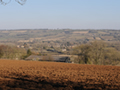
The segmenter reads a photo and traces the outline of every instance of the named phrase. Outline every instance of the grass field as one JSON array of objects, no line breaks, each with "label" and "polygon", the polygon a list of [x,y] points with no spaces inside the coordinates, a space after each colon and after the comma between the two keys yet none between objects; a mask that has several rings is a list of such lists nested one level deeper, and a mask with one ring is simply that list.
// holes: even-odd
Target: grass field
[{"label": "grass field", "polygon": [[89,90],[113,90],[120,90],[120,67],[118,66],[105,66],[89,65],[71,64],[65,63],[47,62],[32,61],[28,61],[6,60],[0,60],[0,90],[14,90],[12,89],[19,90],[29,90],[27,89],[36,90]]}]

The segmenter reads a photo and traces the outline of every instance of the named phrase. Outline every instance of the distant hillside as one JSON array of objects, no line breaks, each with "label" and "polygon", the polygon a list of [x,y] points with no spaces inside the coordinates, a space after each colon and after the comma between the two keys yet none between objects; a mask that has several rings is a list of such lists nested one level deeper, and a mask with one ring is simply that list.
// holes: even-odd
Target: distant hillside
[{"label": "distant hillside", "polygon": [[41,29],[39,30],[0,30],[0,41],[11,41],[26,42],[34,42],[35,40],[44,41],[57,41],[55,40],[60,41],[82,41],[80,42],[84,41],[99,40],[112,41],[116,41],[120,40],[120,31],[118,30],[80,30],[82,29],[78,30],[67,29],[55,30]]}]

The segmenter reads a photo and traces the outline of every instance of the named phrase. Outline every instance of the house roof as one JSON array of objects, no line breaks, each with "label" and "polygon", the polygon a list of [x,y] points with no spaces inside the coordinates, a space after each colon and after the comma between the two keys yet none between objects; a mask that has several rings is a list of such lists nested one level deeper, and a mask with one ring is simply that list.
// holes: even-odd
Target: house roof
[{"label": "house roof", "polygon": [[39,56],[35,55],[31,55],[24,60],[34,60],[47,61],[55,61],[60,62],[58,61],[63,62],[67,61],[65,60],[70,60],[70,58],[66,56],[56,56],[58,55],[54,56],[56,55],[50,56]]}]

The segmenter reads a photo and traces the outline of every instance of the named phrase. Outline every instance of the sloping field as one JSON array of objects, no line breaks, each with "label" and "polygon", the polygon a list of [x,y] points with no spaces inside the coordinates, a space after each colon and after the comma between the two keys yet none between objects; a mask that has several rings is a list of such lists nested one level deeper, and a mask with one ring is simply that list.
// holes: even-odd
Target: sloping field
[{"label": "sloping field", "polygon": [[87,65],[71,64],[63,63],[47,62],[29,61],[24,61],[6,60],[0,60],[0,90],[14,90],[12,89],[19,90],[42,90],[89,90],[113,90],[120,90],[120,67],[118,66],[105,66]]}]

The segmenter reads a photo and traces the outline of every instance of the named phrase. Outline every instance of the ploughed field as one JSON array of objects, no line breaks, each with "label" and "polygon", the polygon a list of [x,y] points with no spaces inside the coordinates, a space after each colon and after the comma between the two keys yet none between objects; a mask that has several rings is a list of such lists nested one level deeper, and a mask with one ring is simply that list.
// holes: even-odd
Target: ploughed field
[{"label": "ploughed field", "polygon": [[89,90],[110,90],[108,89],[115,90],[120,90],[120,67],[118,66],[108,66],[90,65],[84,65],[74,64],[62,63],[48,62],[30,61],[25,61],[7,60],[0,60],[0,90],[14,90],[12,89],[19,90],[29,90],[27,89],[36,90]]}]

